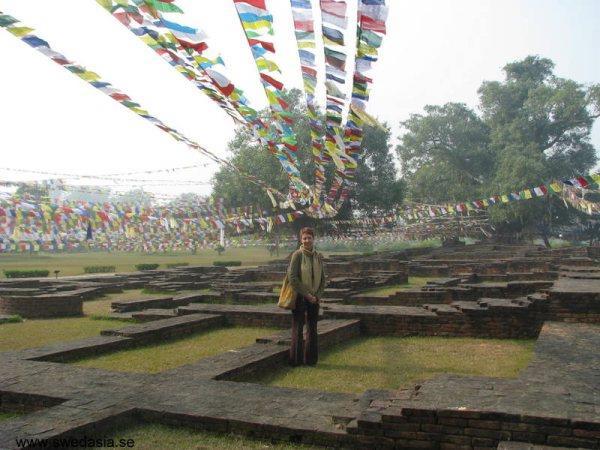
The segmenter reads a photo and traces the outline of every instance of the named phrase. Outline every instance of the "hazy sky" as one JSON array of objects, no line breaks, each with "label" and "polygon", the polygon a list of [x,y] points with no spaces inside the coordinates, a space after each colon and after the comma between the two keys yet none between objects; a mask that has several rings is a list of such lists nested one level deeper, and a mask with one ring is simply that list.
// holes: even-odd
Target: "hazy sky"
[{"label": "hazy sky", "polygon": [[[388,0],[390,11],[387,36],[372,74],[374,81],[368,111],[394,126],[394,143],[399,131],[398,123],[428,104],[463,102],[474,108],[477,103],[477,89],[483,80],[502,79],[502,65],[532,54],[550,57],[556,64],[556,74],[585,84],[600,83],[600,0]],[[175,167],[205,162],[206,158],[174,140],[4,31],[0,30],[1,67],[0,72],[0,168],[21,168],[83,174],[96,174]],[[128,94],[152,114],[223,157],[227,155],[227,144],[233,135],[233,123],[225,113],[92,0],[0,0],[0,10],[31,26],[59,52],[92,70]],[[229,70],[230,77],[246,94],[255,108],[265,108],[266,102],[250,52],[246,43],[231,0],[178,0],[177,4],[187,13],[178,22],[204,29],[210,37],[209,46],[220,50]],[[277,56],[287,88],[300,87],[301,82],[290,9],[288,0],[267,0],[275,21]],[[169,174],[158,174],[153,178],[209,181],[217,166],[211,163],[208,167]],[[42,176],[20,176],[0,170],[0,179],[34,179]],[[600,125],[595,125],[593,137],[595,147],[600,149]],[[209,187],[199,186],[197,192],[207,192]],[[170,192],[175,188],[153,190]],[[177,190],[190,191],[187,186]]]}]

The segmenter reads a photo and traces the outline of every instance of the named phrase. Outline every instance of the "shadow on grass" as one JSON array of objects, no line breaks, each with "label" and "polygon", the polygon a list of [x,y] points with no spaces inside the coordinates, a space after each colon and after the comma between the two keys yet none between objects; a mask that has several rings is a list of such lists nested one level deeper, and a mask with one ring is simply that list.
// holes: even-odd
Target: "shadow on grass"
[{"label": "shadow on grass", "polygon": [[532,358],[534,340],[506,340],[463,338],[417,337],[359,337],[334,347],[321,354],[319,363],[315,367],[303,366],[294,368],[288,367],[239,380],[277,386],[312,389],[337,392],[360,393],[368,389],[397,389],[401,387],[408,387],[439,375],[452,374],[507,378],[516,377]]}]

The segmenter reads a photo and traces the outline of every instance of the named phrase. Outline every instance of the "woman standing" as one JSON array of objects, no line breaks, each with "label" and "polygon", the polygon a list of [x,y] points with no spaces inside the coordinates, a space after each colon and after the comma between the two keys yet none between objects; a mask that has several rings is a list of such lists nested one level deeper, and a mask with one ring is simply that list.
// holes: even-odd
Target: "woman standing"
[{"label": "woman standing", "polygon": [[[316,365],[318,358],[318,345],[317,324],[319,312],[319,301],[323,294],[326,282],[322,255],[314,249],[314,229],[306,227],[300,231],[301,243],[300,248],[292,254],[287,274],[290,283],[297,295],[295,307],[292,311],[292,332],[291,337],[290,360],[292,365],[299,365],[303,363],[309,365]],[[303,343],[303,332],[305,321],[307,325],[306,339]]]}]

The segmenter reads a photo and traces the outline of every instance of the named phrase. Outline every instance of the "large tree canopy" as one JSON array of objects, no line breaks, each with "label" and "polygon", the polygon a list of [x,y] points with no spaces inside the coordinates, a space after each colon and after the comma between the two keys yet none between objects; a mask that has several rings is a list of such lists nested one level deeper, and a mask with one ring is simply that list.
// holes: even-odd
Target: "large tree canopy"
[{"label": "large tree canopy", "polygon": [[[600,87],[596,85],[587,88],[574,81],[557,77],[553,72],[554,65],[551,60],[532,55],[522,60],[507,64],[504,68],[505,77],[504,81],[485,81],[478,90],[480,116],[464,105],[452,103],[441,106],[427,106],[423,115],[413,115],[402,124],[405,130],[397,149],[408,185],[409,195],[414,200],[436,202],[469,200],[482,196],[501,194],[553,179],[588,172],[596,162],[595,150],[589,139],[594,119],[600,116]],[[557,202],[547,199],[539,199],[530,202],[492,208],[490,212],[497,225],[513,232],[534,227],[545,234],[551,219],[565,220],[564,208]]]},{"label": "large tree canopy", "polygon": [[[362,155],[356,175],[357,186],[350,197],[352,206],[369,212],[392,209],[403,201],[403,185],[396,177],[393,156],[390,150],[390,130],[384,124],[379,127],[366,127],[362,147]],[[247,130],[238,129],[234,138],[230,143],[231,161],[248,172],[266,181],[272,186],[282,191],[287,191],[287,178],[276,158],[255,142]],[[224,167],[215,174],[213,181],[213,196],[223,198],[227,206],[259,205],[264,208],[268,208],[272,205],[265,192],[260,188],[244,180],[228,168]],[[293,128],[298,140],[298,149],[299,167],[303,180],[310,184],[314,183],[314,165],[312,161],[310,129],[306,109],[298,90],[293,90],[285,94],[293,115]],[[330,186],[332,167],[327,170],[328,181],[326,188]],[[348,204],[343,209],[347,214]]]}]

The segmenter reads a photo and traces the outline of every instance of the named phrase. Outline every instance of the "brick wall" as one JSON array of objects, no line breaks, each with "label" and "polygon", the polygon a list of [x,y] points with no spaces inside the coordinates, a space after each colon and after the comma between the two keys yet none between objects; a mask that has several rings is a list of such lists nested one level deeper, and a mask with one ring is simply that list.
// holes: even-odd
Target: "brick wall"
[{"label": "brick wall", "polygon": [[349,427],[348,432],[357,435],[379,436],[384,441],[392,441],[396,448],[416,448],[445,450],[496,449],[500,441],[517,441],[554,446],[596,449],[600,448],[600,426],[597,422],[573,421],[568,419],[548,418],[489,412],[419,409],[405,408],[385,411],[382,415],[367,416],[358,419],[354,427]]},{"label": "brick wall", "polygon": [[406,314],[406,315],[379,313],[374,311],[370,313],[358,313],[330,311],[325,312],[326,318],[339,319],[357,318],[361,320],[361,331],[367,335],[378,336],[449,336],[472,337],[501,338],[533,338],[538,335],[543,324],[543,314],[535,309],[512,314],[486,310],[467,313],[458,310],[454,313],[427,316]]},{"label": "brick wall", "polygon": [[83,316],[82,299],[80,298],[66,296],[62,297],[41,297],[0,297],[0,314],[13,315],[17,314],[25,318],[49,318],[58,317]]}]

